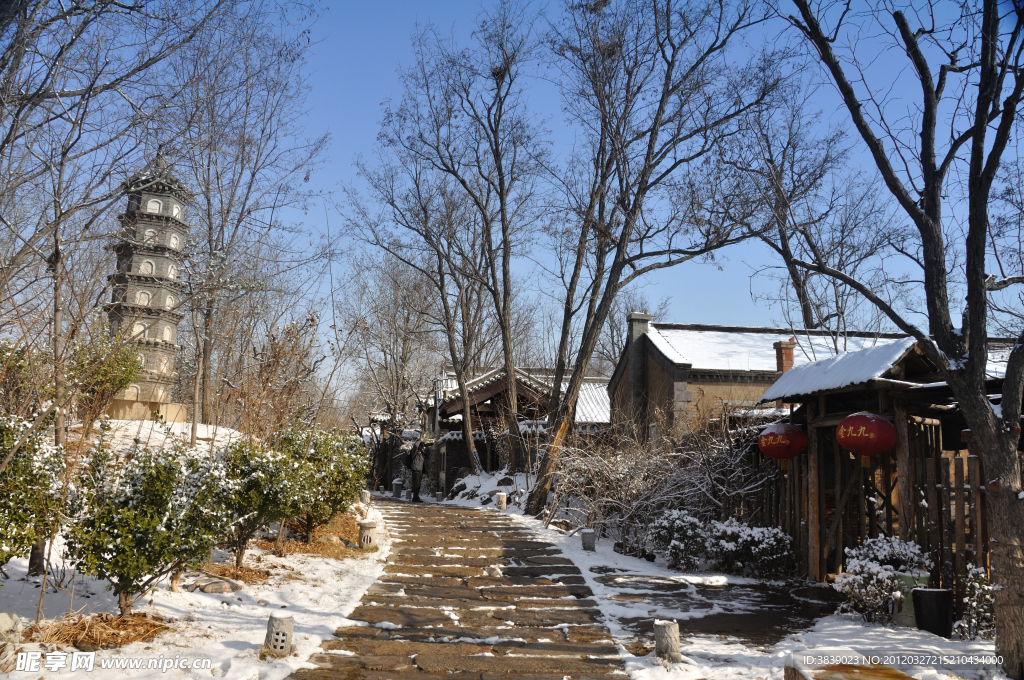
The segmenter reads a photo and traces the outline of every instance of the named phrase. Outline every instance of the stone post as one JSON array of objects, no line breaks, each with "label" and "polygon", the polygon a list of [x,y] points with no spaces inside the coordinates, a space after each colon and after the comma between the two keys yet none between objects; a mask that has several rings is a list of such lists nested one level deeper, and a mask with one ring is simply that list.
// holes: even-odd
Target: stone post
[{"label": "stone post", "polygon": [[581,532],[582,546],[584,551],[596,551],[596,532],[592,529],[583,529]]},{"label": "stone post", "polygon": [[376,522],[368,520],[363,520],[358,522],[359,532],[359,542],[360,548],[366,550],[377,546],[377,526]]},{"label": "stone post", "polygon": [[436,494],[436,498],[437,502],[442,502],[444,498],[444,492],[442,491],[437,491]]},{"label": "stone post", "polygon": [[495,494],[495,500],[496,508],[500,510],[505,510],[507,507],[507,493],[500,492]]},{"label": "stone post", "polygon": [[401,497],[403,481],[399,479],[393,481],[393,497],[400,499]]},{"label": "stone post", "polygon": [[678,623],[674,621],[655,620],[654,624],[655,642],[655,652],[657,657],[665,660],[671,663],[678,663],[682,662],[682,657],[680,651],[680,643]]},{"label": "stone post", "polygon": [[360,503],[367,506],[371,504],[371,492],[368,490],[360,490]]},{"label": "stone post", "polygon": [[266,638],[264,644],[264,651],[275,656],[285,656],[290,654],[292,650],[292,641],[294,629],[294,618],[290,615],[286,615],[282,613],[275,613],[270,615],[268,622]]}]

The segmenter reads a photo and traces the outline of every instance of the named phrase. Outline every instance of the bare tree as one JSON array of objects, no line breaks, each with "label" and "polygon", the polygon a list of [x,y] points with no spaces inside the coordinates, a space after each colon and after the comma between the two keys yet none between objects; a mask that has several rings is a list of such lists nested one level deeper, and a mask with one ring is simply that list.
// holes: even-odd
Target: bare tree
[{"label": "bare tree", "polygon": [[[779,9],[802,36],[840,94],[850,119],[882,182],[916,230],[916,248],[906,250],[924,278],[919,290],[925,307],[925,325],[895,308],[878,292],[848,272],[818,260],[796,261],[796,266],[837,278],[877,306],[895,326],[916,338],[952,390],[978,445],[985,471],[990,528],[992,579],[996,585],[997,648],[1009,678],[1024,679],[1024,556],[1021,529],[1024,524],[1020,462],[1017,454],[1024,383],[1024,330],[1016,326],[1017,339],[1006,364],[999,409],[988,398],[989,332],[993,293],[1022,285],[1024,277],[995,264],[1021,247],[1013,238],[996,239],[991,218],[994,186],[1017,127],[1024,82],[1024,10],[1018,4],[1002,4],[994,0],[954,6],[921,3],[903,8],[901,3],[885,3],[863,12],[852,12],[850,5],[793,0],[794,12]],[[881,76],[865,66],[866,49],[874,56],[880,48],[906,59],[907,70],[890,69]],[[921,95],[914,106],[907,106],[912,84]],[[967,291],[964,303],[950,294],[961,285]],[[950,253],[963,253],[959,266],[949,267]],[[889,93],[901,90],[899,101]]]},{"label": "bare tree", "polygon": [[[433,29],[421,31],[414,40],[415,64],[401,75],[406,90],[398,106],[386,112],[382,135],[383,143],[411,155],[450,178],[452,189],[463,193],[480,229],[482,264],[479,274],[493,303],[493,315],[500,333],[503,363],[507,377],[507,421],[515,422],[517,409],[514,289],[512,262],[536,218],[535,190],[545,150],[524,102],[526,73],[537,44],[528,7],[513,0],[499,0],[494,9],[483,14],[473,35],[476,45],[462,50],[450,40],[441,39]],[[522,450],[517,427],[508,428],[513,451]]]},{"label": "bare tree", "polygon": [[552,33],[568,111],[583,133],[581,146],[587,154],[573,163],[586,171],[565,184],[568,214],[578,226],[570,236],[575,243],[565,300],[557,371],[566,371],[569,335],[578,310],[584,314],[576,357],[566,391],[552,419],[551,440],[539,466],[538,481],[527,502],[526,510],[535,515],[543,512],[561,447],[573,422],[575,402],[615,296],[625,286],[650,271],[709,256],[717,250],[750,237],[749,231],[703,219],[687,195],[684,174],[698,172],[697,164],[736,130],[738,118],[761,105],[778,84],[771,59],[764,55],[745,67],[736,67],[732,47],[748,29],[766,18],[754,3],[716,1],[626,0],[619,2],[574,4],[567,7],[565,22]]},{"label": "bare tree", "polygon": [[384,150],[377,165],[360,164],[360,172],[371,188],[374,203],[368,204],[351,191],[343,213],[348,231],[372,247],[382,249],[432,282],[434,325],[442,331],[463,404],[462,423],[463,435],[474,473],[479,474],[483,469],[473,441],[473,425],[467,382],[478,369],[486,346],[482,334],[487,330],[488,306],[483,304],[487,290],[479,273],[484,265],[483,246],[479,223],[460,192],[452,191],[449,180],[414,155],[397,152],[393,148]]},{"label": "bare tree", "polygon": [[[282,274],[308,264],[311,254],[290,247],[297,231],[285,222],[282,213],[288,207],[302,206],[309,196],[301,187],[316,167],[328,137],[303,138],[304,93],[303,70],[308,36],[287,17],[282,28],[277,8],[257,4],[240,8],[225,19],[232,31],[204,31],[201,42],[182,52],[174,64],[177,77],[187,84],[176,106],[184,134],[177,146],[181,171],[190,175],[188,183],[196,189],[194,239],[186,253],[191,305],[200,316],[199,366],[200,398],[203,422],[212,423],[215,376],[213,361],[219,338],[224,336],[219,315],[246,294],[273,293],[274,282]],[[249,347],[231,347],[232,355],[244,355]],[[289,5],[285,11],[301,9],[301,5]]]}]

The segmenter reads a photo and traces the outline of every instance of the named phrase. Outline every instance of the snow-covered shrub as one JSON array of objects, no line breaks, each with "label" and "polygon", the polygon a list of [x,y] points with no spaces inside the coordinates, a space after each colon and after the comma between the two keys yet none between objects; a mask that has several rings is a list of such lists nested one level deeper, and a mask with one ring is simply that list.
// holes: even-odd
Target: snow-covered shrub
[{"label": "snow-covered shrub", "polygon": [[29,432],[32,423],[16,416],[0,417],[0,461],[7,457],[20,437],[24,440],[6,468],[0,475],[0,569],[12,558],[26,554],[39,538],[39,530],[61,520],[61,508],[60,479],[64,470],[65,460],[64,449],[48,444],[43,432]]},{"label": "snow-covered shrub", "polygon": [[791,558],[790,537],[777,527],[753,527],[731,518],[723,522],[714,522],[709,529],[708,556],[716,569],[727,573],[751,575],[757,577],[770,577],[779,575],[788,567]]},{"label": "snow-covered shrub", "polygon": [[865,540],[859,547],[845,549],[846,560],[845,571],[834,581],[834,588],[848,598],[839,608],[839,613],[860,613],[867,622],[889,622],[901,608],[903,600],[909,596],[904,583],[897,574],[919,574],[932,569],[933,562],[913,541],[903,541],[896,537],[878,537]]},{"label": "snow-covered shrub", "polygon": [[957,621],[954,626],[954,630],[962,640],[973,640],[979,637],[986,639],[992,639],[995,633],[994,610],[995,589],[990,583],[985,569],[969,563],[967,574],[963,582],[964,590],[964,611],[963,618]]},{"label": "snow-covered shrub", "polygon": [[656,551],[665,555],[670,567],[686,571],[692,571],[698,568],[701,560],[707,551],[708,538],[704,522],[681,510],[674,510],[665,513],[651,524],[650,537]]},{"label": "snow-covered shrub", "polygon": [[134,602],[168,573],[202,562],[229,524],[231,517],[225,510],[224,497],[229,486],[222,463],[181,447],[170,450],[151,451],[137,444],[122,454],[109,452],[102,438],[92,454],[88,472],[82,478],[70,503],[74,515],[66,531],[68,557],[78,570],[111,581],[122,615],[130,615]]},{"label": "snow-covered shrub", "polygon": [[227,539],[235,554],[236,566],[241,568],[248,543],[263,525],[301,515],[303,501],[307,494],[304,482],[304,463],[274,449],[249,442],[237,442],[226,448],[222,453],[231,487],[228,502],[228,508],[233,518],[230,534]]},{"label": "snow-covered shrub", "polygon": [[362,442],[354,436],[330,431],[305,429],[296,425],[277,441],[277,447],[295,461],[302,461],[298,468],[301,494],[298,504],[308,541],[312,542],[313,533],[316,528],[330,522],[336,513],[344,512],[357,500],[360,489],[364,488],[370,465],[370,461]]},{"label": "snow-covered shrub", "polygon": [[760,577],[777,576],[787,568],[791,560],[790,537],[777,528],[752,527],[733,518],[723,522],[705,522],[681,510],[673,510],[664,514],[651,525],[650,538],[656,550],[665,556],[671,567],[689,571],[697,569],[703,561],[722,572]]}]

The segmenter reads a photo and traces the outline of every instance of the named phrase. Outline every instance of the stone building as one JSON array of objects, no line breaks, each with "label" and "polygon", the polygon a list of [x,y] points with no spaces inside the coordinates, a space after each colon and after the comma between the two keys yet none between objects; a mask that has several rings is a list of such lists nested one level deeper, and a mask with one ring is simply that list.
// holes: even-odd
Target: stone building
[{"label": "stone building", "polygon": [[125,332],[139,347],[143,367],[138,380],[117,396],[111,408],[111,416],[120,419],[149,419],[155,411],[169,422],[183,422],[187,416],[185,406],[171,403],[175,374],[178,325],[183,315],[179,310],[184,291],[181,275],[183,266],[183,250],[189,230],[183,214],[184,208],[191,199],[191,194],[171,172],[166,160],[159,154],[146,168],[126,182],[127,208],[118,218],[121,224],[120,241],[115,247],[116,271],[110,278],[113,299],[106,306],[113,333]]},{"label": "stone building", "polygon": [[617,363],[608,386],[611,405],[611,422],[617,425],[631,420],[645,430],[648,423],[659,422],[670,428],[709,418],[751,409],[777,377],[790,368],[833,356],[838,343],[840,351],[851,351],[886,343],[905,337],[899,334],[848,332],[837,342],[828,332],[754,327],[740,327],[652,322],[650,315],[635,312],[628,315],[626,345]]}]

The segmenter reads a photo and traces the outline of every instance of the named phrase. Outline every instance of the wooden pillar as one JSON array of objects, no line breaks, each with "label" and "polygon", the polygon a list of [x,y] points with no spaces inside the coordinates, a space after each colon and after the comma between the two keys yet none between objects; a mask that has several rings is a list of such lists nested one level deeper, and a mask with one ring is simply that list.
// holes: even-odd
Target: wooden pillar
[{"label": "wooden pillar", "polygon": [[[808,488],[807,506],[808,510],[807,516],[808,524],[807,528],[808,542],[808,574],[810,579],[814,581],[824,581],[824,575],[821,569],[822,556],[821,535],[821,501],[820,488],[821,476],[819,466],[820,457],[819,444],[819,429],[812,426],[808,428],[807,470]],[[807,403],[808,423],[811,423],[818,413],[814,403]]]},{"label": "wooden pillar", "polygon": [[895,405],[895,425],[897,432],[896,457],[897,471],[899,535],[902,540],[911,540],[916,538],[913,531],[914,504],[913,481],[913,466],[911,461],[907,415],[904,405],[897,401]]}]

